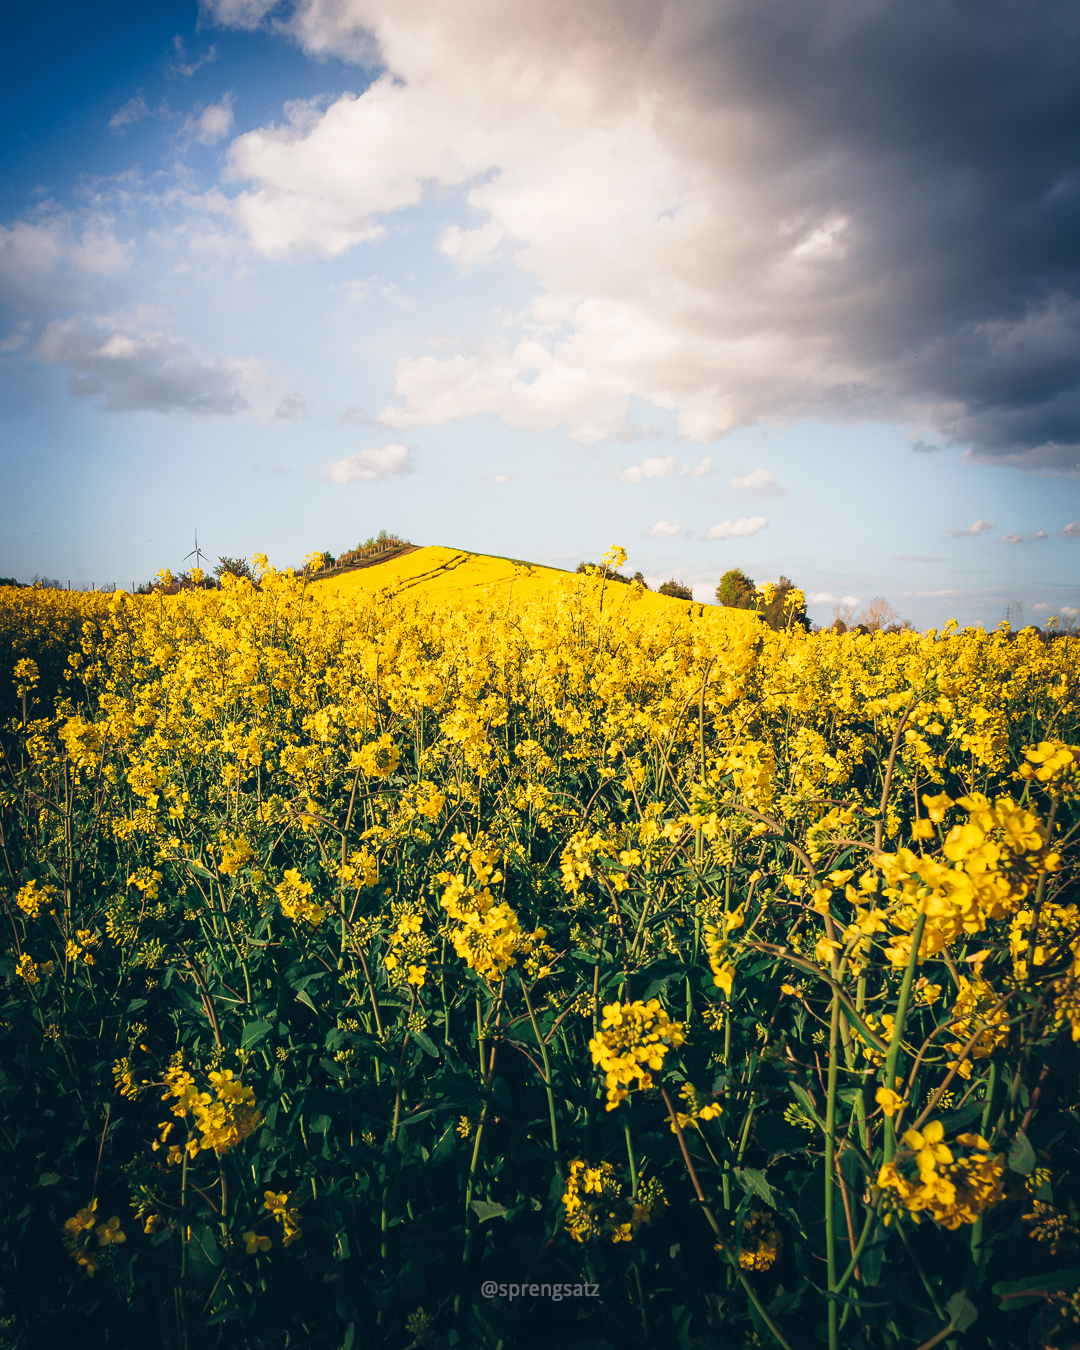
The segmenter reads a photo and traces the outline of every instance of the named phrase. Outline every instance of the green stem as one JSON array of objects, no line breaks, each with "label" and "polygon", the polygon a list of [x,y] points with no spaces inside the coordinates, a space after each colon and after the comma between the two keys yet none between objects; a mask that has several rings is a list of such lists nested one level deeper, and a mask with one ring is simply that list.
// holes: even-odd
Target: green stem
[{"label": "green stem", "polygon": [[[834,1291],[837,1281],[836,1261],[834,1197],[836,1158],[835,1138],[836,1106],[839,1061],[838,1050],[840,1003],[835,994],[832,1002],[828,1069],[825,1140],[825,1180],[824,1191],[826,1248],[828,1289]],[[830,1350],[839,1350],[839,1303],[830,1299],[828,1306],[828,1330]]]},{"label": "green stem", "polygon": [[896,1226],[909,1257],[926,1291],[936,1315],[943,1321],[949,1321],[951,1330],[952,1323],[941,1306],[936,1293],[921,1263],[913,1250],[903,1226],[902,1220],[898,1217],[896,1221]]},{"label": "green stem", "polygon": [[175,1289],[178,1329],[182,1348],[186,1350],[188,1342],[186,1322],[186,1302],[184,1296],[184,1287],[186,1280],[188,1253],[188,1241],[189,1223],[186,1210],[187,1180],[189,1153],[185,1147],[182,1164],[180,1209],[181,1221],[181,1262],[179,1286]]},{"label": "green stem", "polygon": [[836,1283],[832,1292],[838,1295],[842,1292],[858,1267],[859,1261],[866,1246],[876,1227],[877,1216],[875,1209],[868,1209],[863,1229],[848,1266],[844,1273]]},{"label": "green stem", "polygon": [[660,1089],[680,1146],[686,1169],[702,1209],[717,1239],[717,1245],[730,1264],[757,1312],[783,1350],[793,1350],[790,1345],[765,1308],[741,1266],[734,1252],[725,1239],[718,1221],[706,1201],[687,1149],[684,1136],[666,1088]]},{"label": "green stem", "polygon": [[[884,1086],[891,1090],[895,1088],[898,1063],[902,1047],[903,1032],[914,980],[926,917],[925,913],[919,913],[912,934],[912,944],[908,962],[902,981],[892,1037],[885,1063]],[[895,1130],[891,1118],[885,1121],[884,1161],[891,1162],[896,1150]]]},{"label": "green stem", "polygon": [[[473,1237],[476,1225],[474,1221],[475,1217],[471,1208],[480,1153],[483,1132],[489,1107],[489,1101],[485,1098],[477,1131],[468,1176],[465,1204],[465,1240],[463,1245],[462,1266],[463,1277],[467,1275],[469,1267]],[[492,1048],[489,1065],[484,1077],[485,1089],[489,1091],[493,1080],[497,1048],[497,1042]],[[462,1299],[462,1293],[460,1289],[455,1296],[454,1307],[455,1316],[459,1315]],[[479,999],[477,999],[478,1031],[482,1030],[479,1015]],[[481,1057],[483,1052],[481,1041]]]},{"label": "green stem", "polygon": [[638,1175],[633,1148],[629,1115],[629,1105],[623,1114],[624,1118],[624,1131],[632,1183],[632,1198],[636,1199],[638,1192]]},{"label": "green stem", "polygon": [[531,1002],[525,980],[521,979],[521,985],[524,999],[535,1036],[541,1052],[544,1068],[544,1082],[548,1104],[552,1145],[555,1156],[555,1165],[561,1181],[563,1178],[563,1171],[558,1156],[559,1147],[557,1123],[550,1061],[546,1042],[542,1036]]}]

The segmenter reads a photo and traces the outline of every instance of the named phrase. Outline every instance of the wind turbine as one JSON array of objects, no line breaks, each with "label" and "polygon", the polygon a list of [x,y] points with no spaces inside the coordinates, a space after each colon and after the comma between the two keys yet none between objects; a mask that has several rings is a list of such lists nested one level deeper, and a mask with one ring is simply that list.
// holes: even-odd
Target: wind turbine
[{"label": "wind turbine", "polygon": [[195,533],[195,546],[193,550],[186,555],[182,561],[186,561],[193,556],[196,558],[196,566],[201,569],[201,559],[203,555],[199,547],[196,528]]}]

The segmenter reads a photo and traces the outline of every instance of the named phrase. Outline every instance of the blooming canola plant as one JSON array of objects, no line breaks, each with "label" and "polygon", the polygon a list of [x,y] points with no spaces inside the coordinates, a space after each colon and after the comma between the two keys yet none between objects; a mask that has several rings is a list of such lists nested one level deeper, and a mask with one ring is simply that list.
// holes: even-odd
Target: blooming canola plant
[{"label": "blooming canola plant", "polygon": [[[809,1317],[827,1345],[923,1345],[965,1330],[970,1346],[1023,1345],[1034,1316],[1047,1345],[1066,1344],[1077,1300],[1080,933],[1075,864],[1080,776],[1077,640],[1023,632],[842,635],[767,628],[754,613],[671,600],[593,572],[570,574],[442,549],[425,549],[319,581],[254,560],[255,582],[225,575],[221,590],[112,596],[0,591],[0,637],[13,682],[1,759],[7,1001],[0,1022],[3,1176],[4,1309],[26,1345],[68,1344],[81,1318],[154,1315],[172,1345],[530,1345],[540,1332],[638,1344],[796,1344]],[[523,1312],[476,1292],[526,1273],[603,1288],[580,1316],[567,1300]]]}]

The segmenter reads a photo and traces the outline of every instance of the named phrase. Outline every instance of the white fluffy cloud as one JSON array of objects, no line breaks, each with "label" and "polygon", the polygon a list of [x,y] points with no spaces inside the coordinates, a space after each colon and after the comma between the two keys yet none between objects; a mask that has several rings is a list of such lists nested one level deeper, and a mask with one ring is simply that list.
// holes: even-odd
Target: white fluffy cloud
[{"label": "white fluffy cloud", "polygon": [[323,477],[336,484],[345,484],[352,481],[373,482],[410,472],[408,448],[404,444],[394,443],[385,446],[364,448],[353,454],[331,463],[322,470]]},{"label": "white fluffy cloud", "polygon": [[1069,538],[1080,538],[1080,521],[1073,521],[1064,526],[1059,533],[1063,536]]},{"label": "white fluffy cloud", "polygon": [[999,538],[996,542],[1012,545],[1020,544],[1026,542],[1039,542],[1047,540],[1049,536],[1048,531],[1043,529],[1023,535],[1013,532]]},{"label": "white fluffy cloud", "polygon": [[183,133],[192,140],[209,147],[217,144],[231,131],[233,124],[233,112],[232,107],[235,96],[231,93],[225,93],[220,101],[201,108],[187,117],[183,125]]},{"label": "white fluffy cloud", "polygon": [[662,478],[677,470],[679,461],[673,455],[664,457],[648,457],[639,465],[631,466],[623,470],[617,470],[614,475],[618,481],[634,484],[639,484],[647,479]]},{"label": "white fluffy cloud", "polygon": [[996,523],[983,519],[978,519],[967,529],[952,527],[946,533],[957,538],[980,535],[994,528]]},{"label": "white fluffy cloud", "polygon": [[[801,417],[898,418],[987,458],[1071,469],[1080,460],[1075,369],[1080,347],[1080,308],[1071,261],[1047,266],[1045,238],[1057,237],[1064,260],[1074,228],[1061,195],[1073,161],[1065,138],[1047,138],[1074,98],[1052,13],[995,0],[977,32],[959,12],[913,11],[899,0],[792,8],[785,0],[729,0],[724,5],[668,0],[552,0],[541,6],[517,0],[298,0],[284,12],[268,0],[203,0],[216,22],[249,29],[263,22],[290,32],[310,55],[362,62],[383,72],[361,94],[288,106],[285,121],[240,135],[229,150],[236,216],[260,252],[335,255],[386,233],[389,217],[438,193],[464,196],[470,216],[445,227],[438,247],[465,267],[505,253],[533,283],[534,297],[479,357],[402,356],[384,425],[403,428],[486,412],[537,432],[563,426],[582,443],[629,434],[628,403],[635,396],[673,414],[681,436],[704,442],[752,422]],[[965,91],[992,84],[998,96],[972,105]],[[934,78],[941,61],[955,73],[948,82]],[[936,133],[963,120],[964,137]],[[1012,222],[1031,219],[1021,241]]]},{"label": "white fluffy cloud", "polygon": [[711,527],[705,534],[706,540],[714,540],[749,537],[767,527],[767,518],[760,516],[742,518],[732,521],[725,521]]},{"label": "white fluffy cloud", "polygon": [[758,469],[746,474],[733,477],[730,481],[731,486],[748,497],[765,497],[776,498],[790,495],[790,490],[776,483],[772,471],[765,469]]},{"label": "white fluffy cloud", "polygon": [[695,467],[681,462],[673,455],[663,457],[648,457],[639,465],[634,465],[622,470],[616,470],[614,476],[618,481],[633,484],[639,484],[648,479],[665,477],[671,474],[696,477],[706,474],[711,470],[712,462],[711,457],[705,456]]},{"label": "white fluffy cloud", "polygon": [[656,538],[667,538],[672,537],[680,533],[680,526],[661,519],[648,531],[648,536]]},{"label": "white fluffy cloud", "polygon": [[219,358],[210,362],[201,359],[184,343],[162,331],[146,330],[145,325],[79,315],[49,322],[43,330],[34,353],[41,360],[69,367],[68,385],[74,396],[100,398],[100,406],[107,411],[148,411],[202,415],[233,415],[251,406],[245,390],[256,372],[253,363]]}]

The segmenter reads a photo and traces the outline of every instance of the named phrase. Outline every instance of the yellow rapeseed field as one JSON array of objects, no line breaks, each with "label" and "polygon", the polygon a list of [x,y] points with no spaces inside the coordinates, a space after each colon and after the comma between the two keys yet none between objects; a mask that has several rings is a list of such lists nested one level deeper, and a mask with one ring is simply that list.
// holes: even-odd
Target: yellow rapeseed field
[{"label": "yellow rapeseed field", "polygon": [[862,636],[770,631],[753,612],[673,601],[628,584],[428,547],[387,563],[314,582],[254,559],[257,581],[148,597],[0,590],[0,660],[13,679],[1,747],[6,1003],[0,1022],[6,1335],[13,1345],[49,1346],[161,1327],[147,1343],[180,1347],[633,1345],[930,1346],[964,1333],[966,1346],[1065,1345],[1078,1311],[1080,943],[1076,874],[1080,758],[1078,640],[976,630]]},{"label": "yellow rapeseed field", "polygon": [[[335,596],[374,595],[388,590],[398,594],[408,591],[428,599],[457,603],[464,601],[550,601],[555,595],[573,596],[579,583],[578,574],[487,555],[470,553],[441,546],[424,546],[394,560],[318,579],[317,587]],[[669,613],[673,604],[688,607],[688,602],[675,600],[636,586],[631,590],[642,613]],[[719,619],[723,613],[717,606],[694,605],[694,614]]]}]

